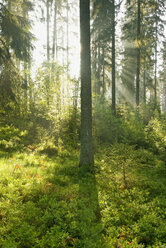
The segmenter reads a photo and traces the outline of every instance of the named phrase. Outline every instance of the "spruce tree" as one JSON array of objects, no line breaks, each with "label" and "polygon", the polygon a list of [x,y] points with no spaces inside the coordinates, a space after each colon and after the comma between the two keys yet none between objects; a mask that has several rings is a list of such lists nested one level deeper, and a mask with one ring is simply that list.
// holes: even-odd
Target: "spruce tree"
[{"label": "spruce tree", "polygon": [[91,165],[93,165],[94,161],[93,151],[92,138],[92,109],[91,88],[91,66],[90,45],[90,1],[88,0],[80,0],[80,29],[81,51],[81,141],[80,162],[80,166]]}]

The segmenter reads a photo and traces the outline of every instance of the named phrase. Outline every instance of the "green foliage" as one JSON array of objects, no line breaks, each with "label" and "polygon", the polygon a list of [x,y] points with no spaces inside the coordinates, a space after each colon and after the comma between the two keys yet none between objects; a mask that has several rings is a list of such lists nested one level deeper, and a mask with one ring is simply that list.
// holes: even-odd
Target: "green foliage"
[{"label": "green foliage", "polygon": [[68,149],[75,148],[73,149],[78,149],[79,145],[80,137],[80,111],[79,113],[76,109],[72,109],[71,108],[69,117],[68,117],[62,121],[62,126],[61,137],[64,143],[64,145],[68,147]]},{"label": "green foliage", "polygon": [[[69,244],[73,244],[77,241],[72,235],[76,227],[74,223],[77,204],[76,205],[75,196],[77,193],[76,185],[69,181],[67,174],[73,169],[71,165],[67,164],[64,169],[65,173],[65,177],[62,179],[64,172],[61,176],[61,165],[54,162],[45,160],[43,156],[39,156],[31,154],[16,154],[9,160],[4,159],[0,161],[1,177],[0,189],[1,197],[0,216],[1,220],[0,231],[1,237],[3,237],[0,241],[0,247],[27,247],[65,247]],[[63,185],[62,187],[60,181],[63,180]]]},{"label": "green foliage", "polygon": [[166,121],[164,118],[163,121],[156,118],[152,118],[154,119],[151,119],[145,129],[145,133],[147,142],[149,146],[153,149],[154,152],[158,152],[163,154],[164,156],[166,149]]},{"label": "green foliage", "polygon": [[129,108],[128,108],[124,105],[120,106],[117,110],[117,114],[116,116],[111,112],[111,108],[106,104],[99,104],[98,106],[97,104],[94,114],[94,136],[96,139],[97,143],[104,144],[113,144],[114,142],[118,142],[126,144],[135,145],[136,143],[138,147],[146,144],[144,132],[144,128],[143,123],[140,119],[138,122],[135,112],[134,112]]},{"label": "green foliage", "polygon": [[121,132],[124,132],[119,128],[120,126],[120,119],[114,117],[114,116],[111,111],[111,108],[110,108],[106,105],[98,103],[95,107],[94,112],[93,120],[94,126],[94,136],[96,140],[96,142],[105,143],[113,143],[118,140],[118,138]]},{"label": "green foliage", "polygon": [[11,116],[19,115],[20,110],[18,105],[19,101],[18,102],[19,97],[20,97],[18,93],[20,92],[21,84],[21,77],[18,71],[10,62],[6,62],[3,66],[0,73],[0,93],[1,91],[0,99],[0,109],[4,111],[7,114]]},{"label": "green foliage", "polygon": [[[0,237],[0,246],[4,248],[9,247],[34,247],[39,248],[52,247],[66,248],[70,247],[81,248],[88,248],[130,247],[137,248],[150,247],[155,248],[164,246],[166,242],[165,235],[165,211],[166,205],[164,197],[166,193],[165,175],[166,169],[159,156],[150,151],[121,143],[106,147],[102,147],[100,152],[96,155],[95,175],[89,171],[85,171],[79,174],[78,161],[78,152],[75,150],[65,150],[63,146],[61,151],[56,148],[50,140],[45,144],[35,147],[32,145],[23,153],[15,153],[9,158],[0,158],[0,165],[1,176],[0,187]],[[19,130],[9,127],[5,127],[0,130],[4,139],[9,140],[20,135]],[[40,154],[40,150],[49,148],[58,150],[58,153],[52,157],[46,152]]]},{"label": "green foliage", "polygon": [[[99,237],[101,230],[101,224],[96,223],[97,193],[94,182],[94,177],[90,173],[88,177],[83,178],[78,176],[78,167],[74,164],[78,158],[77,154],[73,155],[70,154],[66,160],[63,153],[52,160],[44,155],[38,155],[34,153],[27,153],[15,154],[11,159],[0,159],[0,166],[1,173],[0,192],[1,201],[0,210],[0,216],[1,220],[0,229],[0,234],[2,238],[0,241],[0,247],[38,247],[42,248],[47,247],[53,248],[54,247],[64,248],[71,247],[79,248],[92,247],[101,247],[101,241]],[[89,191],[89,186],[92,190]]]},{"label": "green foliage", "polygon": [[94,114],[94,136],[96,145],[100,144],[105,145],[117,143],[121,143],[135,146],[138,148],[144,147],[155,153],[160,154],[161,158],[165,161],[166,160],[165,156],[166,146],[166,121],[164,116],[159,118],[157,110],[151,117],[149,115],[149,121],[146,117],[148,116],[140,110],[139,116],[129,108],[127,106],[121,105],[117,110],[116,118],[111,112],[110,108],[108,108],[107,104],[103,105],[98,104],[96,107]]},{"label": "green foliage", "polygon": [[[61,85],[64,79],[65,75],[66,68],[65,66],[61,66],[57,63],[52,63],[44,62],[42,66],[38,69],[36,77],[38,86],[37,88],[36,97],[37,102],[38,106],[39,109],[43,107],[45,107],[47,112],[53,108],[56,113],[59,114],[58,111],[60,107],[61,103],[60,102],[62,96],[61,95]],[[57,105],[57,109],[55,109],[55,105]]]},{"label": "green foliage", "polygon": [[32,48],[31,41],[33,37],[29,30],[30,25],[29,21],[28,21],[21,17],[17,15],[15,15],[8,11],[6,7],[1,3],[0,6],[0,28],[2,39],[0,39],[0,46],[1,60],[0,62],[1,64],[10,59],[10,49],[11,49],[15,52],[16,57],[22,60],[28,60],[30,57],[29,50]]},{"label": "green foliage", "polygon": [[53,142],[47,140],[44,142],[43,143],[38,149],[38,152],[41,154],[45,154],[49,156],[54,156],[58,155],[58,147],[53,144]]},{"label": "green foliage", "polygon": [[3,127],[0,127],[0,146],[1,150],[7,151],[10,152],[15,151],[22,148],[23,147],[23,143],[24,139],[27,134],[27,131],[21,131],[18,129],[12,126],[7,125]]},{"label": "green foliage", "polygon": [[[102,158],[100,154],[100,161],[97,165],[97,180],[99,183],[99,199],[101,210],[102,219],[104,226],[105,247],[114,247],[122,245],[122,247],[158,247],[160,241],[161,248],[166,242],[164,234],[165,232],[165,222],[164,218],[165,214],[165,208],[164,193],[166,189],[165,186],[165,165],[152,153],[142,149],[140,150],[135,150],[134,147],[122,144],[118,144],[106,149]],[[124,171],[123,169],[125,163],[125,172],[126,180],[124,184]],[[160,162],[160,167],[157,166]]]}]

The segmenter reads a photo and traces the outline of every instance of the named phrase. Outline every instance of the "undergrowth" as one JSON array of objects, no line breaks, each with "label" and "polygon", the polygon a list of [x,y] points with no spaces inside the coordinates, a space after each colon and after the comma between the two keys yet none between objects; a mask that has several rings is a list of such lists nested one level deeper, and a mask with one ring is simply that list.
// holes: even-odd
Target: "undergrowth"
[{"label": "undergrowth", "polygon": [[[132,115],[128,118],[109,116],[106,122],[107,128],[104,128],[103,115],[106,113],[102,110],[95,122],[103,122],[95,127],[95,165],[92,170],[78,167],[79,155],[78,130],[75,130],[76,140],[72,134],[69,141],[67,138],[70,130],[66,130],[60,138],[44,134],[40,142],[33,143],[28,131],[22,129],[21,131],[13,126],[5,125],[0,125],[0,247],[5,248],[107,248],[166,248],[166,242],[166,166],[166,138],[165,119],[161,120],[154,117],[145,125],[143,121],[137,123]],[[62,139],[64,134],[67,140]]]},{"label": "undergrowth", "polygon": [[51,153],[45,148],[27,149],[22,152],[13,152],[10,157],[8,152],[4,153],[0,160],[0,171],[1,175],[0,182],[0,247],[5,248],[29,248],[33,247],[38,248],[66,248],[71,247],[82,248],[141,247],[166,247],[166,203],[165,199],[166,191],[166,168],[162,160],[150,151],[143,149],[138,149],[130,145],[118,144],[102,149],[102,153],[97,154],[95,165],[95,176],[89,172],[79,173],[78,160],[79,153],[76,151],[56,150],[55,155]]}]

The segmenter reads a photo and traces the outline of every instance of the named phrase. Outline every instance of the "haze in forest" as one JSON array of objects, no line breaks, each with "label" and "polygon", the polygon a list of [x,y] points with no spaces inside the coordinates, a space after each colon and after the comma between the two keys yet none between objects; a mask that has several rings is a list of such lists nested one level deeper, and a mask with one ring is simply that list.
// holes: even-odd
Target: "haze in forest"
[{"label": "haze in forest", "polygon": [[0,247],[5,248],[146,248],[166,248],[166,107],[166,2],[161,0],[7,0],[0,0],[0,7]]}]

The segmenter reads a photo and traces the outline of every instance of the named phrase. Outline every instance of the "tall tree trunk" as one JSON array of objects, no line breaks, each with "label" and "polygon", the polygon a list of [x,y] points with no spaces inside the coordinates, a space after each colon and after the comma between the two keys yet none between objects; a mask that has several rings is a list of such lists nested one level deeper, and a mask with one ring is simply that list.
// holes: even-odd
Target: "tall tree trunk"
[{"label": "tall tree trunk", "polygon": [[90,0],[80,0],[80,30],[81,52],[81,141],[80,162],[80,166],[91,165],[93,165],[94,161],[92,135],[92,108],[91,85],[91,68],[90,45]]},{"label": "tall tree trunk", "polygon": [[66,5],[67,9],[67,35],[66,39],[67,37],[67,42],[66,46],[68,47],[66,47],[67,53],[67,68],[68,70],[69,60],[69,5],[68,0],[67,1],[67,7]]},{"label": "tall tree trunk", "polygon": [[137,63],[136,78],[136,106],[138,107],[140,103],[140,91],[139,93],[140,89],[140,10],[141,12],[140,7],[140,0],[136,0],[138,1],[137,4]]},{"label": "tall tree trunk", "polygon": [[[68,1],[70,0],[67,0],[66,5],[66,12],[67,10],[66,15],[66,54],[67,68],[67,72],[66,76],[67,76],[66,84],[67,92],[66,92],[68,96],[69,94],[69,3]],[[69,117],[70,115],[70,107],[69,109]]]},{"label": "tall tree trunk", "polygon": [[155,81],[154,84],[155,82],[154,87],[154,95],[155,103],[157,103],[157,43],[155,46],[155,73],[154,78],[155,76],[154,81]]},{"label": "tall tree trunk", "polygon": [[25,111],[25,115],[27,113],[28,103],[28,78],[27,69],[28,71],[27,66],[27,62],[24,62],[24,97],[25,105],[24,109]]},{"label": "tall tree trunk", "polygon": [[163,84],[163,88],[162,101],[162,109],[165,115],[166,113],[166,84],[164,80]]},{"label": "tall tree trunk", "polygon": [[34,99],[34,85],[33,80],[31,80],[30,72],[31,70],[31,64],[29,61],[28,65],[28,69],[29,75],[28,74],[29,89],[29,107],[32,113],[33,113]]},{"label": "tall tree trunk", "polygon": [[96,37],[96,33],[94,33],[93,49],[92,54],[94,54],[93,60],[93,64],[92,67],[95,79],[94,82],[93,86],[93,90],[95,98],[96,101],[97,99],[96,100],[97,96],[97,83],[96,81],[98,72],[97,71],[97,51],[98,53],[97,46]]},{"label": "tall tree trunk", "polygon": [[102,50],[103,56],[103,81],[102,85],[103,91],[103,100],[105,96],[105,51],[104,44],[102,48],[103,52]]},{"label": "tall tree trunk", "polygon": [[[156,38],[155,36],[155,76],[154,74],[155,78],[154,79],[155,83],[154,88],[154,92],[155,104],[156,106],[157,100],[157,47],[158,33],[158,20],[157,9],[156,12],[156,21],[155,34]],[[158,1],[156,0],[157,6],[158,9]]]},{"label": "tall tree trunk", "polygon": [[[25,114],[27,113],[28,107],[28,63],[29,62],[25,61],[23,63],[24,72],[23,70],[24,76],[24,99],[25,107],[24,105]],[[27,11],[24,7],[23,10],[23,16],[25,20],[28,19],[27,15]]]},{"label": "tall tree trunk", "polygon": [[49,24],[50,20],[49,13],[49,0],[47,0],[46,6],[47,10],[47,61],[50,61],[50,43],[49,45],[50,41],[49,34],[50,36],[49,29]]},{"label": "tall tree trunk", "polygon": [[97,44],[96,39],[96,35],[95,33],[94,44],[94,68],[95,76],[96,78],[97,70]]},{"label": "tall tree trunk", "polygon": [[143,78],[143,104],[146,105],[146,69],[144,64]]},{"label": "tall tree trunk", "polygon": [[116,110],[116,98],[115,83],[115,4],[114,0],[112,2],[112,109],[114,113]]},{"label": "tall tree trunk", "polygon": [[[46,16],[47,28],[47,62],[50,62],[50,15],[49,17],[50,13],[50,0],[47,0],[46,5],[47,12]],[[50,106],[50,88],[51,74],[49,70],[49,69],[48,67],[48,71],[46,79],[47,83],[46,81],[46,90],[47,94],[46,92],[47,96],[46,94],[47,107],[49,110]]]},{"label": "tall tree trunk", "polygon": [[[55,52],[57,44],[56,42],[57,38],[57,0],[55,0],[54,5],[54,19],[53,34],[53,39],[52,54],[52,59],[54,62],[55,58]],[[57,57],[57,54],[56,55]]]},{"label": "tall tree trunk", "polygon": [[[58,43],[58,35],[56,35],[55,43],[56,51],[56,61],[58,61],[58,54],[59,50]],[[57,30],[56,33],[58,33]],[[58,21],[58,16],[57,18]],[[57,23],[56,26],[57,28]],[[56,14],[58,15],[58,13]]]},{"label": "tall tree trunk", "polygon": [[100,42],[98,42],[98,70],[97,75],[98,73],[97,77],[98,75],[97,89],[97,95],[100,95],[100,91],[101,81],[100,75],[101,67],[101,63],[100,48]]},{"label": "tall tree trunk", "polygon": [[62,61],[63,67],[66,63],[65,59],[66,60],[65,46],[64,31],[65,33],[64,27],[62,24],[61,31],[62,31],[61,35],[62,33],[61,40],[62,48],[61,46],[62,50],[61,49],[62,52]]}]

